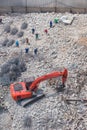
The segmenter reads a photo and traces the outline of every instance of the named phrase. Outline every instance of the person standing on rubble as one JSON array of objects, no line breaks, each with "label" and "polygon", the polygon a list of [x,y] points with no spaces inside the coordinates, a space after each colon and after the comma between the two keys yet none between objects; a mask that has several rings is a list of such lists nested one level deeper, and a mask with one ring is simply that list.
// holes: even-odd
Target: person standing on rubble
[{"label": "person standing on rubble", "polygon": [[34,54],[37,55],[38,49],[36,47],[34,50]]}]

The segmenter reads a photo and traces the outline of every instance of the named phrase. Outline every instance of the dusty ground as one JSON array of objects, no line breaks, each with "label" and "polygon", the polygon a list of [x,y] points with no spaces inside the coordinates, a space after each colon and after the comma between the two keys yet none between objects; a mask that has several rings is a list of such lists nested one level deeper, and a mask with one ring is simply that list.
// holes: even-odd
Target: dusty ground
[{"label": "dusty ground", "polygon": [[[46,97],[39,101],[31,105],[24,108],[18,104],[11,98],[9,90],[9,86],[0,86],[0,104],[1,102],[0,111],[0,130],[25,130],[23,129],[30,130],[87,130],[87,104],[82,102],[70,102],[68,105],[65,101],[66,98],[73,98],[78,99],[87,98],[87,43],[86,39],[87,35],[87,15],[71,14],[64,14],[46,13],[42,14],[34,13],[32,14],[11,14],[2,16],[3,20],[3,24],[0,25],[1,34],[0,39],[1,43],[6,37],[10,39],[19,40],[20,46],[17,48],[14,43],[11,47],[0,47],[0,63],[2,64],[6,62],[10,58],[14,56],[19,55],[26,63],[27,71],[22,73],[21,77],[18,78],[17,81],[21,81],[25,78],[33,76],[37,77],[50,72],[57,70],[57,71],[65,67],[67,68],[69,73],[66,85],[65,91],[58,94],[53,84],[49,85],[49,81],[42,82],[40,85],[46,95]],[[12,36],[10,33],[4,33],[4,26],[9,22],[11,27],[17,27],[19,31],[21,26],[23,22],[28,22],[28,28],[24,31],[24,35],[22,38],[18,38],[17,35]],[[74,21],[73,21],[72,25],[65,25],[62,23],[54,24],[54,28],[49,28],[49,21],[51,20],[53,21],[55,17],[59,18],[64,15],[71,15],[75,17]],[[32,27],[35,27],[36,31],[40,34],[39,38],[41,39],[36,41],[35,36],[31,32]],[[29,37],[30,45],[23,43],[24,38]],[[29,54],[25,54],[25,46],[30,48]],[[38,48],[38,53],[36,57],[33,52],[34,48]],[[47,28],[48,30],[48,35],[45,34],[43,30]]]}]

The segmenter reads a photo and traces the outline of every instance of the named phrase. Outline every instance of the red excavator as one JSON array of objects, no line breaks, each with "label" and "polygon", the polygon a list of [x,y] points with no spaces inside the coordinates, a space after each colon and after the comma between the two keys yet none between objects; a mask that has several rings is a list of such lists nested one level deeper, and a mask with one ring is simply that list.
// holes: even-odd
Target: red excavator
[{"label": "red excavator", "polygon": [[10,90],[12,98],[16,101],[17,101],[28,98],[28,101],[22,105],[24,106],[29,103],[31,103],[45,96],[44,94],[39,94],[38,96],[37,92],[39,83],[45,80],[55,78],[61,76],[62,78],[62,86],[59,88],[63,89],[65,87],[65,83],[67,78],[68,73],[67,69],[63,69],[65,70],[62,72],[58,72],[56,71],[49,74],[47,74],[37,78],[34,80],[34,78],[32,79],[27,80],[29,81],[25,80],[24,82],[15,83],[10,85]]}]

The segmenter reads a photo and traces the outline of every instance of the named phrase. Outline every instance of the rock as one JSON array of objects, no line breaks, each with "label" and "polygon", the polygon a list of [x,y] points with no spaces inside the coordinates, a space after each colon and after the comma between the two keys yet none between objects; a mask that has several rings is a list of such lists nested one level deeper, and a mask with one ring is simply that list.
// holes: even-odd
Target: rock
[{"label": "rock", "polygon": [[54,51],[50,54],[53,55],[57,54],[58,53]]},{"label": "rock", "polygon": [[22,72],[26,71],[26,67],[24,62],[21,62],[19,63],[20,69]]},{"label": "rock", "polygon": [[6,25],[4,29],[4,30],[6,33],[10,33],[11,28],[10,25]]},{"label": "rock", "polygon": [[15,81],[17,78],[16,73],[14,71],[10,71],[9,73],[9,77],[10,81]]},{"label": "rock", "polygon": [[8,47],[13,45],[15,41],[13,40],[11,40],[5,39],[2,44],[2,46],[7,46]]},{"label": "rock", "polygon": [[25,32],[21,31],[17,34],[18,38],[23,36],[25,34],[23,33]]},{"label": "rock", "polygon": [[11,59],[7,62],[10,64],[14,64],[18,65],[19,63],[19,58],[17,57],[12,59]]},{"label": "rock", "polygon": [[57,55],[56,55],[51,58],[55,59],[57,58]]},{"label": "rock", "polygon": [[22,43],[25,43],[26,41],[26,39],[22,39]]},{"label": "rock", "polygon": [[15,35],[18,31],[18,30],[15,26],[11,31],[11,35]]},{"label": "rock", "polygon": [[2,18],[0,18],[0,23],[2,23]]},{"label": "rock", "polygon": [[6,39],[2,42],[2,46],[6,46],[9,41],[10,40]]},{"label": "rock", "polygon": [[12,64],[10,67],[10,71],[17,71],[17,67],[18,68],[16,64]]},{"label": "rock", "polygon": [[7,110],[4,105],[1,105],[0,103],[0,114],[3,114],[6,110],[7,112]]},{"label": "rock", "polygon": [[14,65],[16,64],[12,64],[10,67],[10,71],[13,72],[15,72],[17,78],[18,75],[19,77],[21,73],[21,71],[20,66]]},{"label": "rock", "polygon": [[2,100],[3,98],[3,96],[0,97]]},{"label": "rock", "polygon": [[16,124],[14,122],[12,125],[13,128],[16,128]]},{"label": "rock", "polygon": [[8,73],[10,69],[10,65],[7,63],[1,66],[1,72],[2,74],[7,73]]},{"label": "rock", "polygon": [[69,25],[67,24],[71,25],[74,19],[74,17],[70,16],[63,16],[60,18],[60,22],[61,20],[65,25]]},{"label": "rock", "polygon": [[26,117],[24,120],[24,128],[29,127],[31,127],[32,126],[32,122],[31,117]]},{"label": "rock", "polygon": [[0,77],[4,76],[3,75],[3,74],[0,69]]},{"label": "rock", "polygon": [[0,84],[5,85],[9,85],[10,84],[10,80],[9,75],[7,72],[5,75],[4,73],[2,77],[0,77]]},{"label": "rock", "polygon": [[13,45],[15,41],[16,40],[9,40],[6,45],[8,47]]},{"label": "rock", "polygon": [[10,20],[9,23],[9,25],[13,24],[13,20]]},{"label": "rock", "polygon": [[23,24],[22,22],[21,29],[26,29],[28,26],[28,24],[24,22]]}]

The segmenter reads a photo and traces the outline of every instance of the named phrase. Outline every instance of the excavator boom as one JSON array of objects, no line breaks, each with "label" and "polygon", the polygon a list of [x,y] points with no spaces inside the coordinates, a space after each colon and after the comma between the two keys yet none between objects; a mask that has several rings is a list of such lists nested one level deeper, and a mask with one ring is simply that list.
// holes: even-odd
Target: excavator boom
[{"label": "excavator boom", "polygon": [[66,68],[63,72],[53,72],[49,74],[47,74],[38,78],[30,85],[30,89],[28,90],[33,91],[34,91],[39,83],[45,80],[55,78],[59,76],[62,76],[62,84],[64,84],[67,78],[68,72]]}]

